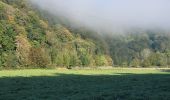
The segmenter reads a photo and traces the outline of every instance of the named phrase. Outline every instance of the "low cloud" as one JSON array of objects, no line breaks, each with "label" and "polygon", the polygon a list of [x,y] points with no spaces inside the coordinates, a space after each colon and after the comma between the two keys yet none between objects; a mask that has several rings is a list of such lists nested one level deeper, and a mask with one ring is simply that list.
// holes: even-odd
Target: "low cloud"
[{"label": "low cloud", "polygon": [[77,25],[74,23],[78,23],[94,30],[104,32],[102,31],[109,32],[113,32],[131,28],[158,28],[169,29],[170,27],[170,0],[31,0],[31,2],[42,9],[46,10],[55,15],[58,15],[63,16],[72,22],[72,25]]}]

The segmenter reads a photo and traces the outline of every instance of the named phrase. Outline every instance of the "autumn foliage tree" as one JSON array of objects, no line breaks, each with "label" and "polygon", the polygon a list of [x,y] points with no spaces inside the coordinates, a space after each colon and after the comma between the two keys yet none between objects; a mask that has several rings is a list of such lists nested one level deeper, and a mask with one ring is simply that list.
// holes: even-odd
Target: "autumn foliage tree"
[{"label": "autumn foliage tree", "polygon": [[38,67],[42,68],[46,68],[49,63],[49,59],[45,52],[43,48],[39,48],[33,47],[31,49],[30,47],[29,57],[30,63],[32,67],[37,67],[38,69]]}]

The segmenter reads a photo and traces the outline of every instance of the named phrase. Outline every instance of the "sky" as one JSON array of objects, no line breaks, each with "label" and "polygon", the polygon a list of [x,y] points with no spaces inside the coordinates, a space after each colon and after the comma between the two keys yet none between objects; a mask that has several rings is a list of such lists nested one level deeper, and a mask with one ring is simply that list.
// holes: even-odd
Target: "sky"
[{"label": "sky", "polygon": [[60,15],[65,17],[71,21],[73,26],[76,23],[86,26],[97,31],[105,31],[112,32],[112,31],[125,29],[132,28],[155,28],[157,27],[165,29],[170,29],[170,0],[31,0],[32,4],[33,3],[42,9],[44,9],[55,15]]}]

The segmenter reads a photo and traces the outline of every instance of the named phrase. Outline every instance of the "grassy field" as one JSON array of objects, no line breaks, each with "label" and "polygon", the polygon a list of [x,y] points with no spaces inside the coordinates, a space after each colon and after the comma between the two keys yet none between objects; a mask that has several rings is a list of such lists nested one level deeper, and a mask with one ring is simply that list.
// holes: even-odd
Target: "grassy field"
[{"label": "grassy field", "polygon": [[0,71],[0,100],[170,100],[170,70],[166,69],[125,69],[117,68],[113,69],[102,70],[98,69],[90,70],[72,70],[60,69],[56,70],[44,69],[39,69],[17,70],[4,70]]}]

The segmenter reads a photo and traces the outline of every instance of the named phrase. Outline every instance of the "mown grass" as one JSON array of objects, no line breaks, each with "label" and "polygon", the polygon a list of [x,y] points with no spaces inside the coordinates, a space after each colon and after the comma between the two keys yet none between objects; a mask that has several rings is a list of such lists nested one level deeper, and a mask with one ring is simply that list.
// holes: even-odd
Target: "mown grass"
[{"label": "mown grass", "polygon": [[105,70],[100,69],[82,70],[70,70],[62,69],[58,70],[50,69],[39,69],[17,70],[4,70],[0,71],[0,100],[170,100],[170,70],[166,69],[127,69],[116,68],[114,69],[109,69]]}]

